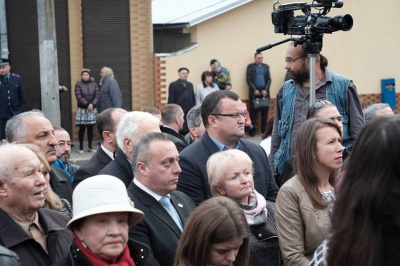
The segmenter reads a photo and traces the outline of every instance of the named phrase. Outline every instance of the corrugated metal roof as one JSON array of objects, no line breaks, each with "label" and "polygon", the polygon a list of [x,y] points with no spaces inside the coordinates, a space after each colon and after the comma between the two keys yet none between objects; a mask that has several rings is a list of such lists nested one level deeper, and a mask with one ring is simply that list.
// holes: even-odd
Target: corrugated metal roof
[{"label": "corrugated metal roof", "polygon": [[152,20],[153,24],[187,24],[189,27],[197,24],[247,3],[254,0],[152,0]]}]

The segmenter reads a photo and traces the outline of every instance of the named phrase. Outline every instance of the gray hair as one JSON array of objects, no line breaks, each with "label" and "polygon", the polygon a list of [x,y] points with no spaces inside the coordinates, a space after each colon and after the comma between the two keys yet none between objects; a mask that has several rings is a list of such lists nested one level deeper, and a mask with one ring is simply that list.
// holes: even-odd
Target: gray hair
[{"label": "gray hair", "polygon": [[220,62],[219,61],[215,61],[212,65],[216,67],[222,67]]},{"label": "gray hair", "polygon": [[136,166],[138,162],[141,162],[149,165],[150,161],[153,156],[152,152],[150,150],[150,146],[152,142],[158,141],[162,141],[169,142],[173,143],[170,137],[166,134],[158,132],[148,132],[141,137],[139,142],[136,145],[133,150],[132,155],[132,165],[134,173],[136,174]]},{"label": "gray hair", "polygon": [[26,112],[21,113],[11,118],[11,119],[7,121],[5,129],[6,138],[7,142],[11,143],[17,141],[21,143],[25,143],[25,131],[26,131],[24,122],[24,118],[30,116],[34,116],[34,115],[38,116],[45,117],[43,113],[40,110],[34,109],[33,110]]},{"label": "gray hair", "polygon": [[7,159],[10,152],[10,149],[21,148],[27,148],[24,146],[19,144],[11,143],[7,143],[5,144],[0,146],[0,162],[1,160],[0,167],[0,179],[8,181],[12,179],[14,174],[14,167],[13,163],[18,163],[16,162],[12,162],[11,160]]},{"label": "gray hair", "polygon": [[187,116],[186,118],[188,127],[190,128],[191,126],[198,127],[200,126],[202,122],[201,111],[201,104],[198,104],[191,108],[187,114]]},{"label": "gray hair", "polygon": [[154,123],[155,127],[159,125],[159,121],[156,117],[149,113],[140,111],[132,111],[124,115],[119,122],[116,134],[118,146],[123,152],[126,152],[126,149],[124,145],[124,139],[128,138],[136,144],[137,141],[136,134],[139,128],[140,123],[143,119],[147,119],[150,123]]},{"label": "gray hair", "polygon": [[108,67],[105,66],[102,68],[104,77],[111,76],[115,75],[114,74],[112,69]]},{"label": "gray hair", "polygon": [[183,111],[181,107],[179,105],[175,104],[167,104],[163,109],[161,115],[161,119],[163,123],[163,124],[168,125],[174,122],[175,118],[176,117],[183,113]]},{"label": "gray hair", "polygon": [[366,108],[364,113],[366,122],[374,118],[376,114],[376,111],[379,110],[389,107],[390,109],[390,106],[388,104],[384,103],[376,103],[371,105]]}]

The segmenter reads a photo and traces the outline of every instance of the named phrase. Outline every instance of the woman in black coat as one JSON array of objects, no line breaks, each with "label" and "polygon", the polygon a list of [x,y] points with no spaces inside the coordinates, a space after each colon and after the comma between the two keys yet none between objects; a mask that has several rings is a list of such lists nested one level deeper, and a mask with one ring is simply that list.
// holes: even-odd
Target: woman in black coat
[{"label": "woman in black coat", "polygon": [[96,107],[99,101],[99,89],[96,82],[90,77],[90,69],[83,69],[81,73],[81,80],[78,81],[75,86],[75,94],[78,104],[78,109],[76,115],[76,125],[79,126],[79,152],[83,154],[83,143],[85,131],[87,127],[88,145],[88,152],[97,152],[92,148],[93,131],[93,127],[96,122],[98,112]]}]

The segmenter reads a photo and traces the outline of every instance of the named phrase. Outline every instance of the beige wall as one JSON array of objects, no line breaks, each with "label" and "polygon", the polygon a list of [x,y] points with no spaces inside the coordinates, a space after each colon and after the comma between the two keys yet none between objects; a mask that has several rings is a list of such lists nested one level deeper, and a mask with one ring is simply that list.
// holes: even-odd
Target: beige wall
[{"label": "beige wall", "polygon": [[[326,34],[323,39],[324,43],[322,53],[329,59],[329,69],[352,78],[361,94],[380,93],[380,79],[385,78],[396,78],[400,83],[400,72],[398,68],[400,39],[397,34],[397,14],[400,9],[400,1],[392,0],[378,2],[374,0],[357,1],[353,0],[344,0],[344,6],[340,9],[332,9],[328,16],[332,17],[336,15],[351,14],[354,20],[353,30],[346,32],[335,32],[331,34]],[[190,69],[189,79],[196,87],[199,82],[202,71],[209,70],[209,61],[214,58],[220,60],[231,72],[233,89],[243,99],[248,99],[248,89],[245,78],[246,65],[253,62],[253,55],[256,49],[264,45],[280,41],[288,37],[282,34],[275,34],[271,20],[272,0],[257,0],[202,23],[196,26],[198,48],[177,56],[166,57],[166,87],[171,82],[177,79],[177,69],[183,65]],[[284,79],[285,71],[284,60],[287,44],[283,44],[264,52],[264,61],[270,65],[272,79],[271,92],[273,99]],[[281,3],[290,3],[296,1],[281,1]],[[298,10],[295,15],[300,15]]]}]

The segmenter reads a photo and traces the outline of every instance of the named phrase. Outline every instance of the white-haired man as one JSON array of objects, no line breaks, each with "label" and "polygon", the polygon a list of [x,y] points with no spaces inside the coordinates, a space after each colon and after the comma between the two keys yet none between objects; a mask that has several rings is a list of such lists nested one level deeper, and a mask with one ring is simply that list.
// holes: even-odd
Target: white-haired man
[{"label": "white-haired man", "polygon": [[123,181],[127,188],[132,181],[133,177],[133,173],[131,160],[133,148],[144,133],[149,132],[160,132],[159,121],[156,117],[149,113],[138,111],[133,111],[124,115],[119,123],[116,134],[118,146],[119,147],[115,154],[115,159],[100,171],[99,174],[106,174],[115,176]]},{"label": "white-haired man", "polygon": [[27,148],[17,144],[6,144],[0,147],[0,243],[15,252],[20,257],[20,265],[39,266],[48,265],[52,265],[64,257],[68,254],[68,247],[73,238],[72,234],[66,227],[69,218],[58,212],[43,207],[46,197],[46,180],[41,171],[42,165],[38,157],[34,152]]}]

